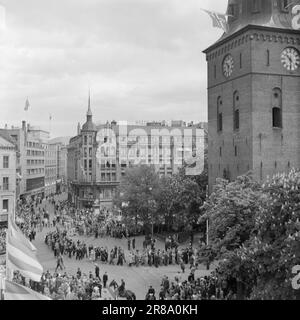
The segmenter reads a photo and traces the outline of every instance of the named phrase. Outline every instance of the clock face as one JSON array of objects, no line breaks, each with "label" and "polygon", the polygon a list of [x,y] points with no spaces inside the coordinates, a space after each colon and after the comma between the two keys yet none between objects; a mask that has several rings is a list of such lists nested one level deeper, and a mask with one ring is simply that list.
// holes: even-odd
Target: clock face
[{"label": "clock face", "polygon": [[281,61],[283,65],[286,69],[290,71],[294,71],[297,70],[300,64],[300,56],[299,51],[294,48],[290,47],[284,50],[281,55]]},{"label": "clock face", "polygon": [[233,58],[230,54],[228,55],[224,58],[223,65],[223,70],[224,76],[228,78],[229,77],[230,77],[233,71],[234,67],[234,62]]}]

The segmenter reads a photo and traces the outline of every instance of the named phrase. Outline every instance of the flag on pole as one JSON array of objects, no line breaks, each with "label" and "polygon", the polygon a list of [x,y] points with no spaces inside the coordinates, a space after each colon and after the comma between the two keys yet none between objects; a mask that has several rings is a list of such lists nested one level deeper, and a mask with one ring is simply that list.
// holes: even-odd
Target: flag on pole
[{"label": "flag on pole", "polygon": [[9,270],[8,274],[11,278],[12,271],[19,271],[23,276],[32,280],[36,282],[40,282],[43,271],[43,267],[39,262],[36,256],[36,249],[24,235],[17,229],[15,224],[10,217],[10,222],[8,228],[7,242],[7,246],[6,250],[7,252],[7,269]]},{"label": "flag on pole", "polygon": [[4,299],[9,301],[12,300],[16,301],[19,300],[51,300],[51,299],[26,287],[20,285],[10,281],[6,280],[5,283]]},{"label": "flag on pole", "polygon": [[227,20],[227,16],[230,16],[226,14],[215,13],[217,12],[210,11],[203,9],[201,9],[205,12],[210,16],[213,22],[213,27],[220,28],[221,30],[222,28],[225,33],[228,33],[229,29]]},{"label": "flag on pole", "polygon": [[25,103],[25,107],[24,110],[27,111],[28,111],[28,110],[30,106],[30,104],[28,98],[27,98]]}]

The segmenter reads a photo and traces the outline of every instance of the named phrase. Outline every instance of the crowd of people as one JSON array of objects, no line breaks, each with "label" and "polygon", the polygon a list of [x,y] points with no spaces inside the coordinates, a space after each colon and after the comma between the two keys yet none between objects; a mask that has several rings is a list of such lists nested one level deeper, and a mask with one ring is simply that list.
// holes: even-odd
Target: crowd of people
[{"label": "crowd of people", "polygon": [[[142,248],[137,247],[135,235],[119,221],[113,218],[109,211],[104,211],[99,215],[95,215],[92,210],[82,210],[76,209],[68,202],[55,197],[47,197],[44,199],[38,198],[33,201],[19,202],[16,214],[16,222],[25,235],[32,241],[35,237],[37,232],[41,232],[44,228],[49,229],[45,238],[45,243],[52,251],[57,261],[55,271],[52,275],[48,270],[43,276],[40,283],[31,282],[27,284],[19,272],[15,272],[13,281],[29,286],[33,289],[55,300],[102,300],[102,289],[107,286],[108,276],[106,272],[101,279],[98,263],[122,266],[125,264],[131,267],[149,266],[158,268],[164,266],[177,265],[184,275],[187,271],[188,280],[182,281],[180,276],[176,277],[174,281],[170,281],[167,276],[163,278],[160,292],[156,292],[151,286],[146,296],[147,301],[157,299],[162,300],[212,300],[235,299],[235,295],[229,288],[227,283],[219,279],[216,273],[200,278],[194,278],[198,265],[199,250],[191,244],[185,248],[180,248],[175,237],[168,237],[165,241],[165,248],[158,248],[155,239],[145,238]],[[96,265],[95,273],[83,274],[79,268],[76,275],[69,275],[66,271],[64,260],[65,256],[77,260],[88,259]],[[111,248],[101,245],[86,244],[83,240],[77,240],[81,236],[99,238],[99,244],[104,237],[125,238],[127,243],[127,248],[115,246]],[[0,231],[0,249],[5,246],[5,232]],[[50,215],[45,208],[47,203],[53,205],[55,215]]]},{"label": "crowd of people", "polygon": [[[211,275],[195,279],[195,276],[193,272],[191,272],[187,280],[183,281],[179,277],[175,277],[174,281],[170,281],[170,280],[166,275],[162,280],[161,286],[161,290],[158,294],[158,300],[232,300],[236,299],[236,294],[231,290],[230,290],[227,282],[220,279],[216,272],[212,272]],[[151,286],[148,291],[146,296],[146,300],[156,300],[157,298],[156,293],[152,286]]]},{"label": "crowd of people", "polygon": [[100,278],[99,271],[99,267],[96,266],[95,273],[91,272],[88,274],[82,273],[79,267],[76,274],[77,275],[70,275],[66,272],[62,273],[56,273],[52,274],[48,271],[42,275],[40,283],[30,281],[26,284],[26,279],[17,271],[14,273],[13,281],[17,283],[30,288],[35,291],[40,293],[53,300],[104,300],[109,298],[103,296],[103,288],[108,288],[108,277],[107,273],[104,273],[102,278]]}]

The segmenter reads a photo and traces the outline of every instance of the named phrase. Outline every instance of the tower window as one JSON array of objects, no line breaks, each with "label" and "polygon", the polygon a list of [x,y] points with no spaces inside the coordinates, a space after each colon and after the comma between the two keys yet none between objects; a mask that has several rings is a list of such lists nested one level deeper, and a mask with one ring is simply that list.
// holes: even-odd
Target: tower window
[{"label": "tower window", "polygon": [[288,8],[289,2],[288,0],[281,0],[281,10],[284,12],[288,12]]},{"label": "tower window", "polygon": [[237,18],[238,11],[237,8],[238,10],[238,5],[236,4],[230,4],[228,8],[228,15],[232,17],[230,18],[233,19]]},{"label": "tower window", "polygon": [[267,49],[266,56],[267,56],[266,61],[267,59],[267,66],[270,66],[270,51],[271,50]]},{"label": "tower window", "polygon": [[272,122],[273,128],[282,128],[282,94],[281,89],[277,88],[275,88],[274,90],[273,88],[272,103]]},{"label": "tower window", "polygon": [[239,105],[239,93],[236,91],[233,96],[233,114],[234,130],[239,130],[240,126],[240,122]]},{"label": "tower window", "polygon": [[261,0],[252,0],[252,13],[256,13],[260,12],[261,8]]},{"label": "tower window", "polygon": [[223,122],[222,105],[222,100],[220,96],[217,101],[217,129],[220,133],[223,129]]}]

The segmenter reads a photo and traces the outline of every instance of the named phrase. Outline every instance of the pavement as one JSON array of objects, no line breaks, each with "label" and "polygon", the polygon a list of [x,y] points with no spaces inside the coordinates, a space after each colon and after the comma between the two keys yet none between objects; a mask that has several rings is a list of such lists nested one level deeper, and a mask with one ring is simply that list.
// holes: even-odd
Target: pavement
[{"label": "pavement", "polygon": [[[182,273],[179,265],[162,266],[157,268],[148,266],[130,267],[125,264],[122,266],[111,265],[98,262],[101,278],[106,271],[108,275],[108,284],[113,280],[120,284],[122,278],[126,282],[126,290],[130,290],[135,293],[138,300],[144,300],[150,285],[155,289],[157,297],[160,291],[162,278],[166,275],[172,281],[176,276],[183,280],[187,280],[189,273],[189,269],[187,265],[185,274]],[[37,249],[37,256],[40,262],[43,265],[45,273],[48,269],[53,274],[56,266],[56,260],[52,251],[45,243],[44,240],[47,233],[54,229],[44,228],[43,232],[37,232],[36,238],[33,243]],[[116,239],[108,237],[97,239],[93,237],[76,236],[73,238],[83,240],[88,246],[91,242],[95,246],[101,246],[106,247],[110,250],[115,246],[125,248],[125,256],[127,252],[127,239]],[[71,275],[75,275],[79,267],[87,276],[91,270],[94,275],[95,266],[93,262],[88,259],[84,259],[80,261],[64,256],[64,264],[66,268],[66,272]],[[200,266],[195,275],[197,277],[202,277],[211,273],[206,270],[205,266]],[[105,290],[104,288],[102,298],[113,301],[114,298],[112,290]],[[142,243],[145,237],[136,237],[136,250],[143,250]],[[53,206],[47,203],[45,207],[52,216],[54,212]],[[164,248],[164,242],[157,240],[156,248]]]}]

